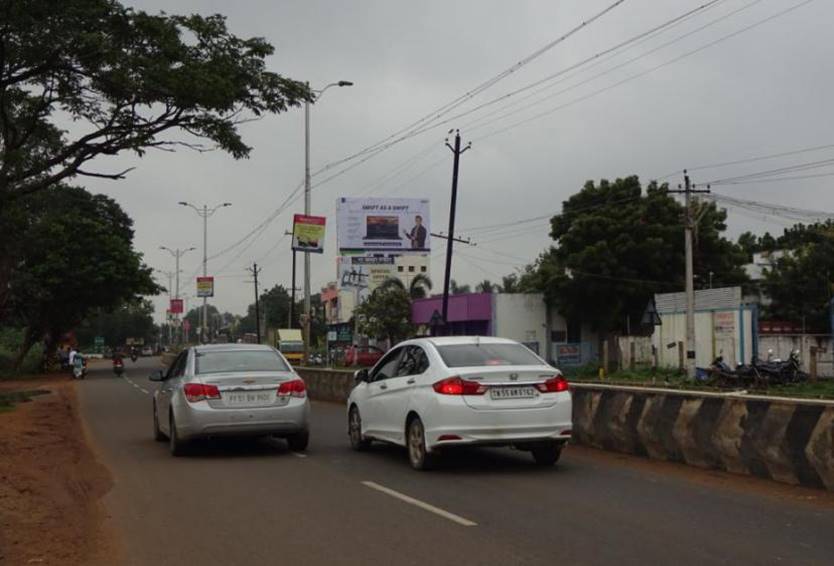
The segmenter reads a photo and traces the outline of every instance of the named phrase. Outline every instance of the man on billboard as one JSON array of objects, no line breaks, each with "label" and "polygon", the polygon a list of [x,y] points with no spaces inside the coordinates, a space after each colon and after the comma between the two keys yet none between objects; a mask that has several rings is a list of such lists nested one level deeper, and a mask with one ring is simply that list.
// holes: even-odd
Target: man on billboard
[{"label": "man on billboard", "polygon": [[411,242],[411,248],[416,249],[425,249],[425,243],[427,236],[427,230],[422,224],[422,216],[418,215],[415,218],[415,225],[410,232],[405,233],[405,235]]}]

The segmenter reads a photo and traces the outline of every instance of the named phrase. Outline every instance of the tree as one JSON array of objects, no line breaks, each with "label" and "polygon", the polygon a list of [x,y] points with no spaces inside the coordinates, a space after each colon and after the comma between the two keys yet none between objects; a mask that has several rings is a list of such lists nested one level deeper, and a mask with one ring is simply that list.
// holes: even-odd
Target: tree
[{"label": "tree", "polygon": [[464,294],[471,293],[471,289],[468,284],[460,285],[453,279],[451,279],[450,284],[450,295]]},{"label": "tree", "polygon": [[13,319],[26,328],[19,359],[23,358],[35,342],[46,336],[50,349],[62,334],[74,328],[97,309],[114,309],[126,303],[138,301],[140,295],[158,294],[159,288],[153,281],[151,269],[142,263],[140,254],[132,249],[133,228],[131,220],[113,200],[102,195],[93,195],[79,188],[61,186],[49,188],[16,201],[12,206],[18,218],[26,218],[20,238],[22,245],[19,261],[8,285]]},{"label": "tree", "polygon": [[[184,317],[183,320],[187,320],[190,326],[190,337],[193,339],[199,340],[200,321],[202,317],[202,304],[189,310]],[[216,306],[208,303],[206,308],[209,322],[210,324],[220,313]]]},{"label": "tree", "polygon": [[[521,279],[522,289],[542,291],[548,304],[570,320],[589,321],[602,333],[624,331],[629,318],[637,324],[653,293],[683,290],[684,264],[683,207],[666,193],[666,187],[651,183],[644,194],[637,176],[632,176],[610,183],[604,179],[597,185],[589,180],[582,190],[563,203],[563,213],[551,219],[551,235],[556,244],[544,252],[533,266],[528,267]],[[695,241],[695,273],[704,279],[713,271],[714,281],[727,286],[747,282],[742,266],[745,262],[744,251],[720,235],[726,228],[726,214],[711,204],[700,203],[696,214],[699,219]]]},{"label": "tree", "polygon": [[519,280],[519,276],[514,273],[509,275],[502,277],[502,282],[499,287],[499,291],[505,293],[517,293],[521,292]]},{"label": "tree", "polygon": [[428,291],[432,290],[432,282],[430,278],[423,274],[417,274],[411,281],[408,287],[397,277],[391,277],[385,280],[380,286],[383,287],[395,287],[407,292],[411,300],[424,298],[428,295]]},{"label": "tree", "polygon": [[392,345],[413,333],[413,326],[411,322],[411,302],[408,293],[401,287],[392,284],[390,285],[382,285],[373,291],[367,300],[355,309],[354,316],[359,316],[359,332],[380,339],[387,339]]},{"label": "tree", "polygon": [[[236,127],[245,120],[268,113],[280,113],[313,97],[306,85],[266,70],[265,59],[275,51],[263,38],[240,39],[229,32],[223,16],[152,15],[126,7],[114,0],[2,0],[0,75],[0,206],[11,198],[31,193],[77,175],[121,179],[127,171],[107,173],[88,169],[87,164],[97,157],[131,150],[140,155],[149,148],[172,149],[183,146],[204,150],[199,140],[205,139],[236,158],[247,157],[251,148],[244,143]],[[57,123],[63,113],[77,124],[70,132]],[[166,135],[175,129],[185,136],[178,140]]]},{"label": "tree", "polygon": [[774,262],[773,266],[765,270],[762,290],[770,299],[770,304],[765,307],[765,315],[776,319],[804,323],[807,329],[817,332],[830,332],[829,307],[834,286],[834,221],[809,225],[798,224],[784,231],[783,235],[776,239],[774,247],[787,252]]},{"label": "tree", "polygon": [[76,338],[82,347],[88,348],[93,346],[95,337],[99,336],[104,338],[105,344],[111,348],[124,345],[129,337],[142,339],[147,343],[152,342],[156,337],[158,330],[153,321],[154,308],[150,301],[143,299],[138,301],[123,304],[112,310],[97,309],[84,319],[76,331]]},{"label": "tree", "polygon": [[495,291],[499,285],[493,284],[490,280],[486,279],[481,282],[477,284],[475,288],[476,292],[481,293],[491,293]]}]

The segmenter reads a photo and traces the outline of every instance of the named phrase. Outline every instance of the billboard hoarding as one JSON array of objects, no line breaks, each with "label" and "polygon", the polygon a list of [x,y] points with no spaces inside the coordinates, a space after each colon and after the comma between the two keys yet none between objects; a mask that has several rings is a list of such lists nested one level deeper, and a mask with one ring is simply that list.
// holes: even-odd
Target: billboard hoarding
[{"label": "billboard hoarding", "polygon": [[337,202],[337,233],[339,250],[414,251],[426,252],[430,251],[430,207],[428,199],[391,198],[352,198],[342,197]]},{"label": "billboard hoarding", "polygon": [[184,302],[183,299],[170,299],[170,305],[169,312],[175,314],[179,314],[183,313],[183,306]]},{"label": "billboard hoarding", "polygon": [[211,276],[206,276],[204,277],[197,277],[196,280],[197,291],[196,293],[197,297],[214,297],[214,278]]},{"label": "billboard hoarding", "polygon": [[292,249],[296,251],[319,253],[323,253],[325,233],[326,217],[310,216],[299,214],[294,215],[294,216],[293,232]]}]

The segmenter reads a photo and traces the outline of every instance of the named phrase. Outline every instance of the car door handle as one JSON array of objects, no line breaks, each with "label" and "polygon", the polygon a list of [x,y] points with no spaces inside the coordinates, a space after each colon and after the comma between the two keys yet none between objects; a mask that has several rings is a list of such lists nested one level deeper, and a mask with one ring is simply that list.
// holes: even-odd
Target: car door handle
[{"label": "car door handle", "polygon": [[406,380],[407,385],[408,384],[414,384],[416,380],[413,378]]},{"label": "car door handle", "polygon": [[379,388],[384,390],[388,388],[387,385],[383,384],[380,384]]}]

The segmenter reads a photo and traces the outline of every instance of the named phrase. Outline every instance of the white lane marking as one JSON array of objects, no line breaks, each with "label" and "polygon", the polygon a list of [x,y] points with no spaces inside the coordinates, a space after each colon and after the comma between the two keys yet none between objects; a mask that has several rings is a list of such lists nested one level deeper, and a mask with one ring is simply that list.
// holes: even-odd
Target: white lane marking
[{"label": "white lane marking", "polygon": [[121,376],[135,388],[143,393],[147,395],[150,394],[149,391],[143,388],[125,375]]},{"label": "white lane marking", "polygon": [[467,527],[477,526],[477,523],[462,517],[446,511],[437,507],[371,481],[363,481],[362,484],[370,488],[386,494],[405,502],[416,506],[454,522]]},{"label": "white lane marking", "polygon": [[293,455],[299,458],[307,458],[307,455],[297,452],[291,452]]}]

